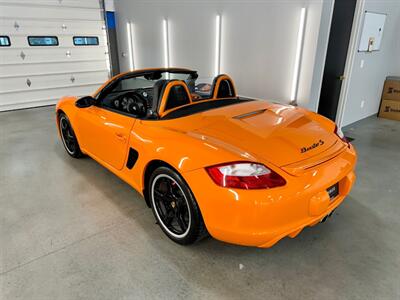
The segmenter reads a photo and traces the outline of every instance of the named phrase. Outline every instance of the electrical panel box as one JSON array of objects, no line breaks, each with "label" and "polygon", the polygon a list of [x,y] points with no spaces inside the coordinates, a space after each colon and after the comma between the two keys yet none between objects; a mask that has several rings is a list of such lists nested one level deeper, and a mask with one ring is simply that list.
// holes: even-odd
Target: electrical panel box
[{"label": "electrical panel box", "polygon": [[358,50],[368,52],[376,51],[380,50],[381,43],[385,22],[386,18],[386,14],[370,12],[366,11],[365,13],[364,22],[363,26]]}]

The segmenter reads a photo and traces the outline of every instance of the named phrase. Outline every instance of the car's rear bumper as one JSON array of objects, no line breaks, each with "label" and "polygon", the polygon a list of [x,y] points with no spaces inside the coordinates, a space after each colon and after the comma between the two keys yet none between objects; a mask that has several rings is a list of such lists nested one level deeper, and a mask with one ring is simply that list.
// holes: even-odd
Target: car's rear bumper
[{"label": "car's rear bumper", "polygon": [[[330,213],[341,204],[350,191],[355,181],[354,169],[356,161],[355,150],[351,147],[333,159],[307,171],[300,176],[294,176],[280,172],[288,182],[285,186],[268,190],[246,190],[222,188],[216,185],[209,177],[204,168],[185,173],[184,177],[188,182],[199,204],[208,231],[216,239],[236,244],[261,247],[270,247],[284,237],[288,236],[293,238],[301,232],[304,227],[314,225]],[[339,182],[339,195],[331,201],[326,189]]]}]

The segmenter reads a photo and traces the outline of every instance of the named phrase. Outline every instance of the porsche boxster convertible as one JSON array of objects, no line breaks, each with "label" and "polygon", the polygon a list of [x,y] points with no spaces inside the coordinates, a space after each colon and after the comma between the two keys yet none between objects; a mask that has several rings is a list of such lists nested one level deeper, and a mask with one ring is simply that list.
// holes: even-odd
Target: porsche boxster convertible
[{"label": "porsche boxster convertible", "polygon": [[118,75],[107,82],[91,96],[61,98],[56,107],[57,125],[61,139],[67,153],[76,159],[86,154],[114,173],[143,195],[147,204],[153,211],[156,221],[167,236],[179,244],[190,244],[208,235],[220,240],[236,244],[261,247],[270,247],[284,237],[296,237],[306,226],[312,226],[326,219],[339,206],[350,191],[355,179],[356,152],[335,123],[316,113],[297,107],[237,96],[234,83],[228,75],[219,75],[209,83],[199,82],[197,71],[179,68],[141,69]]}]

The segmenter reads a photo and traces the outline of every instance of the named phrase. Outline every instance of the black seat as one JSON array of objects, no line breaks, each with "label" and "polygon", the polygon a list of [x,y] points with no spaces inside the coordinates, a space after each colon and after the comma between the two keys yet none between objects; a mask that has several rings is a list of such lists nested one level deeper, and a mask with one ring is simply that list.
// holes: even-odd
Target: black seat
[{"label": "black seat", "polygon": [[[170,89],[169,93],[165,107],[164,111],[171,109],[185,105],[190,103],[190,99],[188,94],[187,91],[183,85],[175,85]],[[183,81],[182,84],[186,84]]]},{"label": "black seat", "polygon": [[[224,74],[220,74],[214,78],[212,86],[212,96],[216,96],[216,98],[225,98],[236,97],[236,93],[234,88],[233,83],[229,76],[228,76]],[[216,92],[215,90],[217,87],[217,83],[219,82],[218,90]]]},{"label": "black seat", "polygon": [[[169,92],[168,97],[165,104],[164,111],[190,103],[190,97],[185,87],[186,85],[185,81],[181,81],[180,80],[180,84],[172,86]],[[175,79],[169,80],[161,79],[156,82],[153,87],[153,95],[152,104],[149,113],[149,118],[154,118],[158,117],[161,101],[168,83],[172,82],[179,81]]]},{"label": "black seat", "polygon": [[152,115],[156,116],[158,111],[162,96],[164,92],[165,87],[169,81],[170,80],[161,79],[156,82],[153,87],[153,94],[151,106],[149,110],[149,114]]},{"label": "black seat", "polygon": [[221,98],[232,97],[234,96],[233,91],[233,90],[229,81],[227,80],[222,80],[220,83],[219,88],[217,94],[217,98]]}]

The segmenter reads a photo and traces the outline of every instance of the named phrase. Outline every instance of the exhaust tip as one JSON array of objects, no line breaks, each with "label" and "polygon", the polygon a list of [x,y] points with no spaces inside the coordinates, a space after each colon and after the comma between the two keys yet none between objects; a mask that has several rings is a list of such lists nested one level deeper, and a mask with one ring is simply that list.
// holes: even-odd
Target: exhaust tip
[{"label": "exhaust tip", "polygon": [[320,222],[321,223],[323,223],[327,220],[328,216],[327,214]]}]

